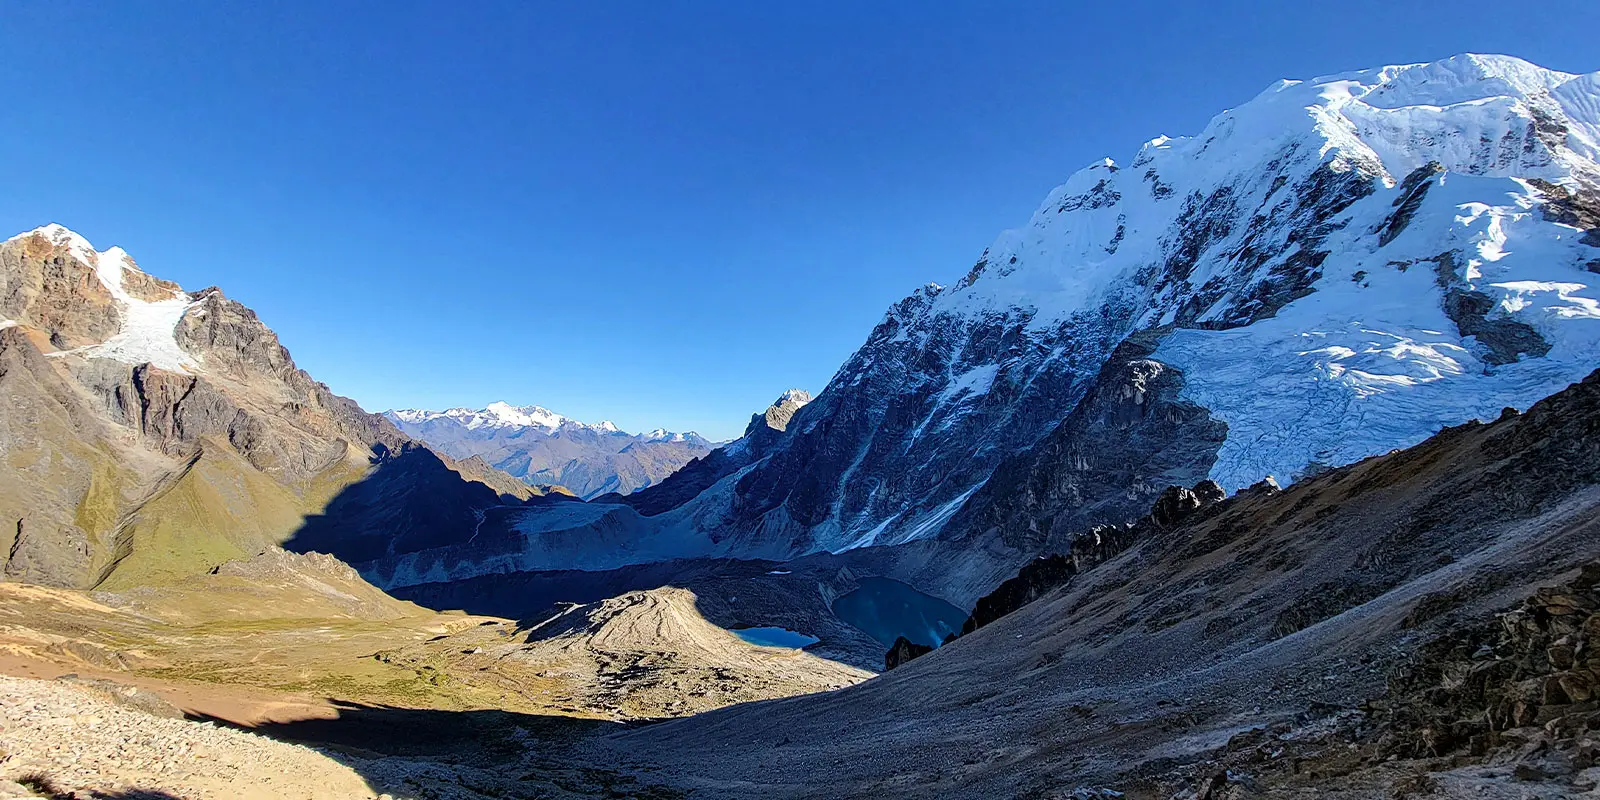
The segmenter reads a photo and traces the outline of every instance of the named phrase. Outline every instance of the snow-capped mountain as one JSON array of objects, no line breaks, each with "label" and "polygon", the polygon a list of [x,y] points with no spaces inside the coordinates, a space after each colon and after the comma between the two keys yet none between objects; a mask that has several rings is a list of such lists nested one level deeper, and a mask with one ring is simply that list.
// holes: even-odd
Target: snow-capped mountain
[{"label": "snow-capped mountain", "polygon": [[0,242],[0,392],[7,400],[0,418],[0,449],[14,467],[0,472],[0,578],[83,588],[142,586],[205,571],[229,559],[254,555],[269,545],[329,548],[372,558],[398,547],[431,547],[468,537],[484,510],[529,499],[535,492],[478,462],[457,463],[441,457],[299,370],[275,334],[249,309],[214,287],[192,293],[143,271],[121,248],[96,249],[83,236],[54,223]]},{"label": "snow-capped mountain", "polygon": [[[438,420],[448,420],[469,430],[513,428],[540,428],[553,432],[567,425],[603,433],[616,433],[620,431],[610,420],[591,425],[575,421],[536,405],[514,406],[503,401],[491,403],[482,409],[454,408],[443,411],[408,409],[393,410],[385,413],[394,421],[417,425]],[[665,431],[658,432],[666,436]]]},{"label": "snow-capped mountain", "polygon": [[660,429],[636,435],[621,430],[609,420],[594,424],[580,422],[535,405],[517,406],[497,401],[481,409],[454,408],[443,411],[406,409],[384,412],[401,430],[458,459],[478,456],[531,485],[560,485],[586,499],[609,493],[626,494],[656,483],[692,460],[709,452],[716,446],[695,432],[678,433]]},{"label": "snow-capped mountain", "polygon": [[[1127,378],[1103,373],[1117,347],[1136,335],[1151,343],[1150,368],[1177,374],[1177,400],[1203,409],[1227,430],[1214,452],[1190,465],[1195,477],[1214,477],[1231,491],[1271,474],[1286,483],[1302,472],[1414,444],[1444,426],[1523,407],[1587,374],[1600,351],[1597,205],[1600,189],[1600,76],[1557,73],[1509,57],[1465,55],[1437,62],[1276,83],[1246,104],[1216,116],[1198,137],[1153,139],[1122,166],[1109,159],[1085,168],[1051,193],[1025,227],[1002,234],[966,276],[948,288],[928,286],[897,304],[806,413],[785,446],[742,482],[740,523],[787,531],[797,551],[889,544],[935,536],[1009,455],[1041,442],[1105,381]],[[1109,452],[1101,449],[1071,456],[1095,462]]]},{"label": "snow-capped mountain", "polygon": [[[1091,523],[1136,517],[1164,486],[1212,477],[1232,491],[1271,475],[1284,484],[1306,473],[1417,443],[1442,427],[1525,407],[1581,378],[1597,365],[1600,339],[1600,73],[1573,76],[1502,56],[1461,55],[1433,63],[1393,66],[1275,84],[1190,137],[1152,139],[1125,160],[1095,162],[1052,191],[1024,227],[1003,233],[966,274],[947,287],[931,283],[894,305],[826,387],[755,460],[650,516],[604,523],[630,533],[610,556],[584,550],[585,567],[697,554],[782,556],[924,542],[923,585],[965,598]],[[544,569],[565,559],[549,525],[528,517],[516,529],[539,545],[503,563]],[[590,548],[600,539],[572,528],[571,546]]]}]

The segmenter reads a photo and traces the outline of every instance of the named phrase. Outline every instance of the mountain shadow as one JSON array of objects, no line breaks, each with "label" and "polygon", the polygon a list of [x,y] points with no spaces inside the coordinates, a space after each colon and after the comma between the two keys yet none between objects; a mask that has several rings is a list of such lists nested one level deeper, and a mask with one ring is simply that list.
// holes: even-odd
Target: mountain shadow
[{"label": "mountain shadow", "polygon": [[495,710],[447,711],[335,702],[338,717],[243,726],[217,718],[192,714],[191,719],[223,725],[286,742],[310,747],[354,770],[376,791],[408,796],[478,798],[543,798],[628,797],[667,800],[684,796],[677,790],[646,784],[614,763],[600,765],[582,758],[578,750],[588,741],[646,723],[633,724]]},{"label": "mountain shadow", "polygon": [[469,540],[486,510],[496,507],[521,504],[522,500],[463,477],[427,447],[408,442],[397,449],[379,443],[372,445],[371,471],[366,477],[341,489],[320,514],[307,516],[299,529],[282,546],[287,550],[303,553],[315,551],[330,554],[349,564],[361,564],[389,555],[408,553]]},{"label": "mountain shadow", "polygon": [[69,790],[62,787],[49,777],[41,775],[24,775],[16,782],[38,796],[51,800],[183,800],[178,796],[164,791],[141,789],[136,788],[116,791],[84,790]]}]

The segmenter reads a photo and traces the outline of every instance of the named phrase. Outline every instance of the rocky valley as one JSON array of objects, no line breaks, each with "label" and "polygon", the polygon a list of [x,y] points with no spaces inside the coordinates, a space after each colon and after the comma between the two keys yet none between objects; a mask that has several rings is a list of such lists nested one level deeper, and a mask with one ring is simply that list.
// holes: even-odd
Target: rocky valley
[{"label": "rocky valley", "polygon": [[818,394],[785,390],[729,443],[663,430],[637,435],[526,405],[369,413],[303,372],[257,314],[214,287],[191,293],[57,224],[0,243],[0,795],[53,798],[1014,797],[1018,798],[1567,797],[1600,791],[1600,661],[1590,653],[1600,611],[1600,74],[1566,74],[1506,56],[1463,56],[1275,83],[1186,138],[1160,137],[1074,174],[948,285],[928,284],[892,306]]}]

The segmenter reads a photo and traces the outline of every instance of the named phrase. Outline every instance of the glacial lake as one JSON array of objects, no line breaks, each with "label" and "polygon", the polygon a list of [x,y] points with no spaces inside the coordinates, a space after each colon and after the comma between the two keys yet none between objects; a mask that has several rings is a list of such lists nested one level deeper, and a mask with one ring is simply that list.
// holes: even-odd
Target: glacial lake
[{"label": "glacial lake", "polygon": [[859,629],[886,646],[891,646],[898,637],[904,636],[910,641],[936,647],[942,643],[946,635],[959,632],[969,614],[941,599],[921,592],[902,582],[880,577],[861,578],[859,588],[837,598],[832,605],[833,613],[841,620]]},{"label": "glacial lake", "polygon": [[796,648],[802,648],[818,642],[820,638],[778,627],[758,627],[754,628],[733,629],[732,632],[748,643],[760,646]]}]

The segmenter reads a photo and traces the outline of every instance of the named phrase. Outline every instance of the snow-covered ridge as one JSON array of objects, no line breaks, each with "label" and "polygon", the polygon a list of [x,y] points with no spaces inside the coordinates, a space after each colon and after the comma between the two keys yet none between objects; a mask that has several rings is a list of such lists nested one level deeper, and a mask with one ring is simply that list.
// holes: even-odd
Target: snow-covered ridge
[{"label": "snow-covered ridge", "polygon": [[134,296],[124,287],[127,273],[143,274],[133,260],[118,246],[100,252],[82,236],[61,225],[53,223],[12,237],[7,242],[41,235],[59,247],[66,247],[72,257],[93,269],[97,278],[123,310],[121,330],[105,342],[49,355],[58,356],[70,353],[95,358],[106,358],[133,364],[149,364],[169,371],[192,372],[200,368],[197,359],[182,349],[176,341],[174,330],[187,310],[195,304],[186,293],[174,288],[167,299],[147,300]]},{"label": "snow-covered ridge", "polygon": [[1152,138],[1125,159],[1101,158],[1051,191],[1024,226],[1003,232],[959,281],[921,286],[892,307],[807,412],[792,445],[758,468],[764,498],[804,484],[803,527],[793,524],[795,498],[737,519],[738,529],[790,530],[799,547],[830,550],[940,535],[947,506],[991,478],[1005,454],[1025,451],[1053,431],[1087,393],[1118,346],[1134,334],[1183,379],[1180,395],[1227,425],[1227,438],[1208,474],[1233,490],[1270,474],[1286,483],[1310,471],[1415,444],[1443,427],[1525,406],[1581,378],[1600,363],[1600,230],[1593,230],[1600,202],[1600,75],[1551,71],[1512,57],[1466,54],[1431,63],[1391,66],[1273,84],[1245,103],[1216,115],[1197,136]]},{"label": "snow-covered ridge", "polygon": [[[1527,405],[1588,373],[1600,348],[1600,253],[1579,229],[1554,222],[1547,208],[1572,192],[1593,197],[1600,187],[1600,75],[1551,71],[1509,56],[1465,54],[1436,62],[1385,67],[1272,85],[1247,103],[1215,116],[1199,136],[1152,139],[1125,165],[1107,158],[1078,172],[1049,195],[1026,227],[1002,233],[967,277],[949,289],[930,285],[898,304],[885,319],[900,325],[895,341],[928,348],[930,336],[995,319],[1019,319],[1037,336],[1117,339],[1141,328],[1176,326],[1154,356],[1184,371],[1187,397],[1229,424],[1229,438],[1211,475],[1233,489],[1273,473],[1281,482],[1318,465],[1339,464],[1420,441],[1441,427]],[[990,383],[1027,381],[1026,375],[995,375],[991,364],[953,364],[927,425],[942,411],[981,401]],[[1291,227],[1299,190],[1340,180],[1351,177],[1310,226]],[[1530,351],[1495,352],[1489,334],[1514,325]],[[1297,277],[1306,283],[1284,302],[1263,299]],[[837,374],[835,384],[862,381],[869,362]],[[1476,318],[1461,319],[1461,297],[1486,309]]]},{"label": "snow-covered ridge", "polygon": [[517,406],[499,400],[480,409],[460,407],[440,411],[419,409],[399,409],[383,412],[394,420],[414,425],[442,422],[453,423],[470,431],[506,429],[537,429],[551,434],[563,431],[586,431],[603,435],[614,435],[637,438],[646,441],[668,441],[679,442],[692,440],[705,441],[695,432],[678,433],[659,428],[647,433],[635,435],[622,430],[609,420],[591,424],[578,421],[536,405]]},{"label": "snow-covered ridge", "polygon": [[797,388],[790,388],[781,394],[774,404],[777,405],[792,404],[796,406],[802,406],[808,403],[813,399],[810,393],[803,389]]},{"label": "snow-covered ridge", "polygon": [[1234,183],[1240,175],[1269,164],[1281,168],[1287,159],[1298,159],[1303,172],[1321,165],[1367,171],[1392,187],[1417,168],[1436,162],[1448,173],[1545,180],[1569,189],[1600,186],[1600,72],[1580,76],[1546,69],[1509,56],[1465,54],[1434,63],[1382,67],[1303,81],[1281,80],[1241,106],[1215,116],[1201,134],[1191,137],[1158,137],[1145,144],[1125,167],[1108,157],[1076,173],[1049,194],[1027,227],[1004,232],[983,256],[987,266],[950,289],[932,283],[918,292],[931,298],[927,314],[954,313],[973,315],[1023,310],[1031,314],[1035,328],[1051,325],[1086,307],[1132,276],[1131,268],[1144,262],[1164,234],[1180,222],[1187,196]]}]

